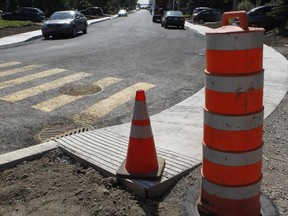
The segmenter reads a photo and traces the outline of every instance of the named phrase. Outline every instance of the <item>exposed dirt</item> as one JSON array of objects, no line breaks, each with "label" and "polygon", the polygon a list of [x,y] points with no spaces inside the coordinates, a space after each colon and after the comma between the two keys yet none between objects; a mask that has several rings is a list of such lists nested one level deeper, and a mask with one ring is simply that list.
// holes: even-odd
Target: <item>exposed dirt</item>
[{"label": "exposed dirt", "polygon": [[41,24],[39,24],[35,25],[37,24],[28,26],[20,27],[10,27],[0,28],[0,38],[13,35],[27,32],[31,31],[40,30],[41,28]]},{"label": "exposed dirt", "polygon": [[[172,216],[185,215],[183,200],[190,186],[200,179],[200,167],[191,172],[176,183],[174,187],[167,191],[163,196],[156,199],[142,199],[125,190],[121,184],[119,184],[115,178],[104,178],[98,172],[91,168],[84,168],[58,150],[52,152],[37,160],[20,164],[14,168],[5,170],[0,172],[0,215],[6,216],[17,215],[27,215],[31,216],[48,215],[73,215],[77,216],[81,215],[125,215],[129,216],[150,215],[157,215]],[[287,130],[288,112],[288,95],[286,95],[282,102],[272,114],[265,120],[264,129],[263,174],[261,191],[269,197],[274,202],[278,209],[280,216],[288,216],[288,150],[287,146],[288,134]],[[288,44],[287,40],[274,35],[264,37],[267,44],[283,48],[287,51],[283,45]],[[0,38],[4,35],[19,33],[20,29],[0,29]],[[31,30],[40,29],[35,27],[24,28]],[[283,53],[287,59],[287,54]]]}]

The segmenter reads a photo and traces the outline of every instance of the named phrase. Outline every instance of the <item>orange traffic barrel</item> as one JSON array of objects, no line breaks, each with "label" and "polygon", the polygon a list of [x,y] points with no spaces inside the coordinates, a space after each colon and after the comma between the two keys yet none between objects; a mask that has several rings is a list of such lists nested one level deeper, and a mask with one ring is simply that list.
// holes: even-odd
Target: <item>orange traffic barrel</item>
[{"label": "orange traffic barrel", "polygon": [[[248,27],[248,17],[246,12],[242,11],[224,13],[222,20],[222,27],[206,33],[206,67],[205,74],[206,78],[205,91],[204,123],[203,144],[203,157],[201,173],[202,177],[202,181],[201,194],[199,200],[198,208],[201,215],[238,216],[243,215],[256,216],[260,216],[260,190],[262,175],[263,121],[264,116],[263,97],[264,74],[263,65],[263,41],[264,29],[254,28]],[[234,25],[228,25],[228,20],[237,17],[239,21]]]},{"label": "orange traffic barrel", "polygon": [[135,100],[133,117],[131,127],[127,153],[127,157],[119,168],[116,174],[119,176],[127,178],[155,179],[160,178],[163,172],[165,164],[165,160],[157,156],[150,120],[146,103],[146,98],[144,90],[137,90]]}]

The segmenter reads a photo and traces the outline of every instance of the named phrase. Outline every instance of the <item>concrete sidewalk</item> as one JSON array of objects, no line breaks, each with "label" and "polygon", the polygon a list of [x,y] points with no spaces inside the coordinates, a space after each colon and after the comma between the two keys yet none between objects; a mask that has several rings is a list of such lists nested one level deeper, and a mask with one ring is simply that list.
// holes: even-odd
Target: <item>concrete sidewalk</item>
[{"label": "concrete sidewalk", "polygon": [[[170,108],[150,117],[154,137],[156,146],[168,150],[201,160],[202,156],[203,113],[204,97],[204,88],[198,92],[180,103]],[[281,101],[287,92],[288,87],[288,62],[286,58],[270,47],[264,45],[264,61],[263,66],[265,70],[264,81],[264,105],[265,109],[264,114],[265,118],[271,114]],[[32,31],[34,32],[25,33],[0,39],[0,46],[26,41],[36,37],[41,37],[41,31]],[[129,137],[130,129],[130,123],[99,129],[97,130],[111,132],[125,137]],[[205,32],[212,30],[207,27],[186,22],[185,24],[186,28],[205,36]],[[94,20],[90,20],[89,25],[94,23],[112,19],[117,16]]]}]

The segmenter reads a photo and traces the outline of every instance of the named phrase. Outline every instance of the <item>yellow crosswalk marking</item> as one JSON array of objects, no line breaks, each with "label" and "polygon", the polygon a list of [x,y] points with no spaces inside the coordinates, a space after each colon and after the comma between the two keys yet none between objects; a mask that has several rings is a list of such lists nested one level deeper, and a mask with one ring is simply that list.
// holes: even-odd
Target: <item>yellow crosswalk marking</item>
[{"label": "yellow crosswalk marking", "polygon": [[[60,107],[77,100],[83,97],[82,95],[80,96],[73,96],[65,95],[61,95],[46,101],[42,102],[33,106],[32,107],[40,110],[46,112],[50,112]],[[103,88],[107,87],[117,82],[122,80],[122,79],[111,77],[107,77],[105,78],[93,83],[93,85],[97,85],[102,87]]]},{"label": "yellow crosswalk marking", "polygon": [[11,66],[19,64],[21,64],[21,62],[13,61],[14,62],[0,63],[0,68],[5,67]]},{"label": "yellow crosswalk marking", "polygon": [[36,68],[40,68],[42,66],[38,65],[28,65],[30,66],[26,66],[17,68],[4,71],[0,72],[0,77],[11,75],[22,72],[25,72]]},{"label": "yellow crosswalk marking", "polygon": [[115,109],[116,108],[135,98],[135,94],[138,89],[148,90],[154,87],[155,87],[155,85],[147,83],[140,82],[117,93],[89,107],[85,110],[79,114],[73,116],[73,120],[77,122],[93,123],[94,122],[98,119],[104,116]]},{"label": "yellow crosswalk marking", "polygon": [[82,72],[76,74],[59,79],[40,85],[27,89],[20,91],[14,93],[3,97],[1,98],[0,99],[7,101],[14,102],[33,96],[38,94],[44,91],[47,91],[62,86],[66,84],[80,79],[86,77],[91,76],[91,74],[90,74]]},{"label": "yellow crosswalk marking", "polygon": [[0,89],[1,89],[13,86],[19,84],[20,84],[37,79],[43,78],[48,76],[52,75],[66,71],[67,70],[61,69],[56,68],[54,69],[48,70],[34,74],[23,77],[18,78],[10,80],[0,83]]}]

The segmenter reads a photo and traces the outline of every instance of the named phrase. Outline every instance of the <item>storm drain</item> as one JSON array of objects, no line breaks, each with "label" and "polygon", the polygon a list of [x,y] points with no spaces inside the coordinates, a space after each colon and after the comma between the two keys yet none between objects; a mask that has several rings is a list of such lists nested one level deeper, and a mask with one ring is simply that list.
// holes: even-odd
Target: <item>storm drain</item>
[{"label": "storm drain", "polygon": [[60,88],[59,92],[63,94],[75,96],[84,95],[92,94],[100,92],[103,89],[100,86],[91,84],[75,84],[71,83],[71,84],[66,85],[61,88]]},{"label": "storm drain", "polygon": [[64,137],[88,131],[94,129],[93,127],[88,125],[75,124],[71,124],[69,125],[56,125],[50,126],[44,129],[38,134],[37,139],[37,140],[41,142],[41,143],[50,141],[58,139]]}]

